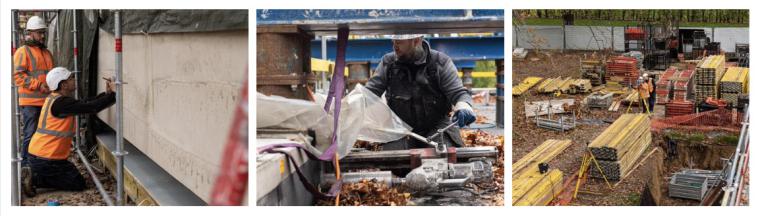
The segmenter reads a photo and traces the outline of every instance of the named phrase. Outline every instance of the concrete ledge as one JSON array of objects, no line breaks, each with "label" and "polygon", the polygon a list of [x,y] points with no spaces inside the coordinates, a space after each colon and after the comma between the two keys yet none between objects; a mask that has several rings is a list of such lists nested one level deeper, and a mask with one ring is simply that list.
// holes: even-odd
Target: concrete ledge
[{"label": "concrete ledge", "polygon": [[[285,156],[281,154],[271,154],[265,153],[256,155],[257,195],[257,206],[309,206],[313,205],[314,200],[312,195],[306,190],[295,172],[295,169]],[[322,166],[319,161],[309,160],[308,156],[303,151],[290,147],[280,149],[291,155],[299,166],[307,178],[314,184],[319,184]],[[257,137],[256,146],[260,147],[272,144],[294,142],[288,139],[272,139]]]},{"label": "concrete ledge", "polygon": [[[195,194],[130,143],[125,139],[124,148],[129,154],[124,157],[124,170],[125,194],[134,201],[136,205],[184,206],[204,206],[208,204]],[[109,171],[115,176],[115,158],[111,152],[115,150],[115,131],[109,131],[96,135],[98,147],[97,152],[98,156]]]}]

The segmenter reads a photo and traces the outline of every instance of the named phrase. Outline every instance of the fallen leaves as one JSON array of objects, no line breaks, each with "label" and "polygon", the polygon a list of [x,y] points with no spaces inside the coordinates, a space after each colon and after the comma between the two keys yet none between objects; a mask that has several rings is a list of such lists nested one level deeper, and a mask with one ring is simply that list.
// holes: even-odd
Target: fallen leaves
[{"label": "fallen leaves", "polygon": [[492,182],[475,185],[481,190],[491,190],[495,192],[496,196],[491,196],[490,199],[492,205],[501,206],[505,205],[504,204],[504,135],[492,135],[480,130],[460,130],[460,134],[464,140],[466,147],[489,146],[495,146],[499,152],[498,157],[493,166],[494,177]]},{"label": "fallen leaves", "polygon": [[[341,188],[339,205],[344,206],[399,206],[412,204],[409,201],[411,197],[411,194],[403,191],[399,188],[395,187],[389,187],[386,183],[381,181],[364,179],[357,183],[344,184]],[[320,205],[335,205],[334,200],[323,200],[318,203]]]}]

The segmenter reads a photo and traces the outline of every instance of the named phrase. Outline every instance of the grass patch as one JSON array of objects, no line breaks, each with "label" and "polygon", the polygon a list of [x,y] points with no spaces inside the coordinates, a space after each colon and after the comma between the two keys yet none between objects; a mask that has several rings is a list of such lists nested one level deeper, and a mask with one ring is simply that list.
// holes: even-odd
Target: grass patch
[{"label": "grass patch", "polygon": [[640,205],[641,199],[641,195],[637,193],[631,193],[626,196],[626,203],[631,206],[636,206]]},{"label": "grass patch", "polygon": [[738,136],[734,135],[721,135],[715,138],[718,143],[725,145],[734,145],[738,144],[739,138]]}]

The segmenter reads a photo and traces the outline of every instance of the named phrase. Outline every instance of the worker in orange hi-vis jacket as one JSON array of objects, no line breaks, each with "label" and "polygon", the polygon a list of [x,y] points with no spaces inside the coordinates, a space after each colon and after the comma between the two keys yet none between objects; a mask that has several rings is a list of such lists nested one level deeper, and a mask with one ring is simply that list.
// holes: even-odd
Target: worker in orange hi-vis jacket
[{"label": "worker in orange hi-vis jacket", "polygon": [[26,167],[28,156],[28,145],[36,129],[42,106],[50,91],[46,83],[46,75],[53,66],[54,62],[50,51],[46,49],[45,42],[45,35],[47,28],[45,21],[37,16],[33,16],[26,22],[26,30],[28,33],[28,39],[23,46],[17,49],[13,57],[14,70],[13,74],[15,83],[18,87],[18,102],[22,114],[23,128],[23,142],[21,147],[22,155],[22,164]]},{"label": "worker in orange hi-vis jacket", "polygon": [[49,71],[46,81],[52,92],[45,98],[39,123],[29,145],[28,166],[22,168],[21,172],[23,189],[27,196],[34,196],[37,188],[48,188],[62,190],[76,191],[85,189],[85,183],[84,179],[75,166],[67,160],[70,154],[75,133],[75,115],[96,113],[114,104],[115,100],[114,85],[111,80],[107,79],[105,92],[86,100],[78,100],[73,97],[75,89],[75,81],[72,74],[67,68],[57,67]]},{"label": "worker in orange hi-vis jacket", "polygon": [[637,91],[638,91],[640,98],[642,107],[642,111],[643,113],[647,113],[648,109],[648,103],[650,96],[651,89],[650,84],[647,79],[641,76],[637,79],[638,84]]}]

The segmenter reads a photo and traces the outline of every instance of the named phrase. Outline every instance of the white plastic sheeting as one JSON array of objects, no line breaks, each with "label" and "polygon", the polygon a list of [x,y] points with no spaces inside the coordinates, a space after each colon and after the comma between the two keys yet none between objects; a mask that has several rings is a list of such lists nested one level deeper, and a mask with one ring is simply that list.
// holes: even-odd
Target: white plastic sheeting
[{"label": "white plastic sheeting", "polygon": [[[340,158],[345,157],[357,140],[362,140],[372,142],[385,143],[400,139],[411,132],[411,127],[402,121],[385,103],[382,99],[361,85],[357,85],[354,89],[341,100],[341,111],[339,117],[339,126],[337,136],[337,152]],[[332,107],[330,112],[326,113],[323,108],[325,101],[323,96],[316,95],[316,102],[296,99],[291,99],[278,96],[268,96],[258,93],[257,98],[257,128],[285,128],[301,130],[311,129],[315,130],[317,146],[305,145],[306,150],[318,157],[330,146],[334,127]]]}]

